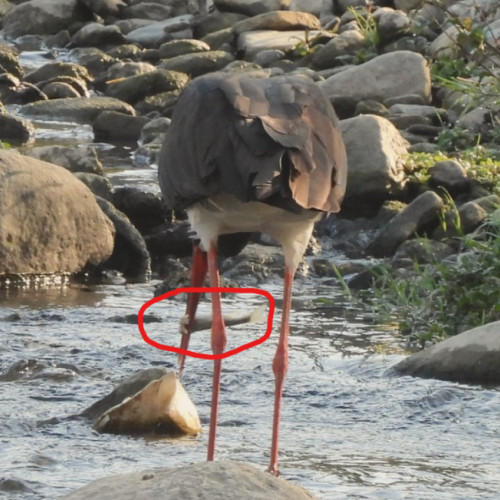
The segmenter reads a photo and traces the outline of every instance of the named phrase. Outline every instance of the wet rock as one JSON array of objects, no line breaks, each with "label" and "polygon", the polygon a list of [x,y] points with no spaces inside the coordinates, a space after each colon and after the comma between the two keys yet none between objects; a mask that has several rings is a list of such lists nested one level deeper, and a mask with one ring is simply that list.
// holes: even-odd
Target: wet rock
[{"label": "wet rock", "polygon": [[0,100],[4,105],[15,104],[21,105],[46,99],[48,97],[35,86],[26,82],[22,82],[12,74],[4,73],[0,75]]},{"label": "wet rock", "polygon": [[22,481],[17,479],[7,478],[0,478],[0,492],[6,492],[19,493],[21,492],[28,493],[33,491]]},{"label": "wet rock", "polygon": [[15,6],[7,0],[1,0],[0,3],[0,17],[2,17],[10,10]]},{"label": "wet rock", "polygon": [[0,381],[5,382],[10,382],[26,378],[31,378],[46,368],[45,364],[35,359],[23,359],[12,363],[5,371],[0,374]]},{"label": "wet rock", "polygon": [[496,386],[500,385],[500,320],[467,331],[447,339],[429,348],[412,355],[394,367],[393,371],[398,374],[429,378],[434,378],[468,384],[476,384]]},{"label": "wet rock", "polygon": [[405,12],[396,10],[387,7],[383,7],[376,10],[373,15],[377,25],[379,35],[382,43],[386,43],[408,32],[411,23],[409,18]]},{"label": "wet rock", "polygon": [[431,263],[437,263],[455,253],[455,249],[450,245],[437,241],[426,239],[416,239],[403,242],[398,248],[392,259],[395,262],[406,259],[424,264]]},{"label": "wet rock", "polygon": [[176,104],[181,91],[176,89],[175,91],[161,92],[161,93],[146,97],[146,98],[135,105],[135,108],[139,114],[144,115],[151,113],[159,114],[166,117],[170,117]]},{"label": "wet rock", "polygon": [[151,2],[141,2],[129,6],[124,9],[123,14],[125,17],[132,18],[147,19],[157,21],[161,21],[170,17],[173,11],[173,7],[159,3]]},{"label": "wet rock", "polygon": [[171,120],[165,117],[160,117],[150,121],[143,127],[141,131],[140,142],[143,144],[149,143],[155,140],[161,143],[163,142],[163,137],[167,130],[170,124]]},{"label": "wet rock", "polygon": [[182,55],[161,61],[159,65],[160,68],[184,73],[192,77],[195,77],[210,72],[218,71],[234,60],[234,56],[228,52],[219,50],[215,51],[207,51]]},{"label": "wet rock", "polygon": [[282,50],[270,49],[268,50],[262,50],[256,54],[253,60],[254,63],[262,67],[267,67],[271,65],[284,58],[285,54]]},{"label": "wet rock", "polygon": [[138,230],[143,234],[171,219],[171,211],[167,209],[164,201],[160,194],[145,192],[133,187],[124,187],[116,190],[113,197],[113,203],[117,209],[124,213],[131,221]]},{"label": "wet rock", "polygon": [[118,210],[109,202],[101,198],[96,198],[100,207],[113,223],[115,230],[115,235],[113,251],[109,258],[100,268],[119,270],[127,277],[134,281],[141,282],[146,281],[150,278],[151,270],[151,260],[144,239],[140,233],[130,221],[127,216]]},{"label": "wet rock", "polygon": [[302,12],[282,11],[274,11],[260,14],[250,18],[240,21],[233,25],[232,30],[236,36],[244,32],[259,30],[275,30],[279,31],[304,29],[305,30],[317,30],[321,29],[321,25],[319,19],[314,15]]},{"label": "wet rock", "polygon": [[88,71],[85,67],[78,64],[57,61],[48,63],[33,71],[26,75],[24,79],[27,82],[35,84],[42,82],[49,81],[55,78],[65,77],[69,77],[84,82],[82,83],[86,88],[86,84],[91,82],[92,79]]},{"label": "wet rock", "polygon": [[197,38],[203,38],[210,34],[216,34],[217,32],[226,31],[232,34],[231,28],[238,22],[247,18],[245,15],[236,13],[215,11],[199,20],[195,27],[195,34]]},{"label": "wet rock", "polygon": [[429,66],[424,57],[417,53],[406,51],[399,51],[379,56],[365,63],[333,75],[319,84],[342,116],[353,111],[357,103],[362,100],[371,99],[387,103],[388,99],[410,94],[418,96],[425,103],[429,103],[431,96],[431,84]]},{"label": "wet rock", "polygon": [[416,52],[422,54],[426,54],[428,51],[429,41],[423,36],[407,35],[409,36],[403,36],[386,44],[384,47],[384,52],[405,51],[411,51]]},{"label": "wet rock", "polygon": [[355,116],[362,114],[370,114],[384,117],[388,117],[392,123],[395,124],[388,116],[389,112],[387,108],[381,103],[377,101],[373,100],[363,100],[357,104],[354,112]]},{"label": "wet rock", "polygon": [[160,368],[152,368],[138,372],[120,384],[113,392],[84,411],[81,416],[94,419],[94,428],[99,431],[124,434],[155,433],[179,435],[183,434],[196,435],[201,432],[201,426],[197,411],[189,397],[177,378],[175,372]]},{"label": "wet rock", "polygon": [[429,186],[436,188],[444,188],[453,196],[469,190],[471,181],[468,178],[465,170],[457,160],[447,160],[445,161],[437,162],[429,171],[430,177],[429,182]]},{"label": "wet rock", "polygon": [[7,38],[16,38],[25,35],[48,35],[55,34],[62,30],[67,29],[71,24],[81,21],[87,21],[91,19],[90,14],[87,9],[84,9],[78,0],[31,0],[17,5],[6,14],[2,21],[4,32]]},{"label": "wet rock", "polygon": [[[191,31],[191,33],[194,20],[193,16],[188,14],[152,23],[148,25],[130,32],[125,36],[129,42],[138,44],[144,47],[159,47],[161,44],[174,38],[192,38],[192,32],[191,36],[185,36],[186,30]],[[181,32],[184,36],[174,36]]]},{"label": "wet rock", "polygon": [[117,59],[101,50],[94,47],[83,47],[81,48],[75,48],[69,51],[68,58],[76,62],[81,66],[85,67],[92,78],[94,78],[108,70],[111,66],[117,62]]},{"label": "wet rock", "polygon": [[125,399],[137,393],[152,381],[159,379],[167,373],[167,368],[150,368],[137,372],[119,384],[113,391],[102,399],[98,401],[82,412],[81,416],[94,420],[100,415],[111,408],[119,404]]},{"label": "wet rock", "polygon": [[29,117],[42,117],[48,120],[58,120],[92,124],[100,113],[104,111],[114,111],[132,115],[135,115],[135,110],[128,104],[115,98],[99,96],[95,97],[68,98],[46,101],[40,101],[22,106],[21,110],[23,114]]},{"label": "wet rock", "polygon": [[159,55],[160,59],[166,59],[186,54],[198,52],[205,52],[210,50],[210,46],[206,43],[199,40],[190,39],[188,40],[173,40],[169,42],[162,44],[159,48]]},{"label": "wet rock", "polygon": [[271,277],[283,277],[284,260],[280,247],[269,246],[265,246],[257,244],[249,244],[237,255],[227,258],[221,265],[221,272],[225,279],[240,283],[244,283],[248,285],[256,285],[267,280]]},{"label": "wet rock", "polygon": [[0,44],[0,73],[10,73],[17,78],[22,79],[24,72],[19,62],[19,57],[17,51],[13,48],[9,46],[4,44]]},{"label": "wet rock", "polygon": [[84,26],[73,35],[70,42],[69,47],[84,47],[88,46],[93,47],[98,47],[123,44],[127,41],[118,26],[110,25],[105,26],[99,23],[89,23]]},{"label": "wet rock", "polygon": [[113,111],[104,111],[98,115],[93,125],[94,136],[96,141],[101,142],[135,142],[139,139],[143,126],[150,121],[148,118],[143,116],[133,116]]},{"label": "wet rock", "polygon": [[189,77],[184,72],[176,71],[172,68],[165,68],[130,76],[112,83],[108,85],[105,91],[106,95],[122,100],[131,104],[134,104],[147,97],[164,92],[183,89],[189,81]]},{"label": "wet rock", "polygon": [[127,4],[121,0],[80,0],[83,4],[87,6],[93,12],[104,18],[111,15],[114,16],[118,15]]},{"label": "wet rock", "polygon": [[103,166],[97,155],[95,149],[91,146],[81,146],[76,148],[63,146],[40,146],[28,149],[25,153],[31,157],[63,167],[72,172],[82,172],[103,175]]},{"label": "wet rock", "polygon": [[237,43],[237,51],[243,55],[248,60],[253,59],[257,53],[263,50],[279,50],[286,51],[294,49],[299,42],[305,42],[307,37],[314,38],[318,33],[316,30],[309,33],[303,30],[278,31],[274,30],[260,30],[258,31],[251,31],[242,33],[238,36]]},{"label": "wet rock", "polygon": [[387,257],[393,255],[399,245],[411,237],[426,225],[433,220],[437,220],[438,214],[443,207],[443,203],[440,197],[433,192],[429,191],[417,197],[404,209],[391,219],[387,225],[381,230],[370,244],[367,249],[369,253],[376,257]]},{"label": "wet rock", "polygon": [[67,273],[79,272],[86,265],[96,265],[106,260],[111,254],[113,247],[113,227],[96,204],[95,198],[88,188],[64,168],[9,151],[0,151],[0,240],[0,274]]},{"label": "wet rock", "polygon": [[217,9],[222,12],[232,12],[242,14],[249,16],[255,16],[265,12],[285,10],[289,7],[289,0],[264,0],[266,1],[258,0],[214,0],[214,4]]},{"label": "wet rock", "polygon": [[143,28],[147,27],[155,23],[157,21],[147,19],[128,18],[130,19],[121,19],[114,22],[114,23],[120,30],[125,36],[134,31]]},{"label": "wet rock", "polygon": [[401,10],[408,13],[412,10],[420,8],[424,2],[424,0],[394,0],[394,4],[396,9]]},{"label": "wet rock", "polygon": [[28,143],[33,139],[35,130],[33,125],[29,121],[6,114],[0,113],[0,141],[4,141],[8,143],[17,144],[24,144]]},{"label": "wet rock", "polygon": [[48,99],[55,99],[68,98],[81,97],[85,94],[79,92],[71,85],[67,83],[63,82],[55,81],[40,86],[42,92],[46,95]]},{"label": "wet rock", "polygon": [[495,195],[490,195],[464,203],[457,210],[449,210],[445,215],[444,224],[440,226],[432,233],[432,237],[439,240],[446,238],[456,237],[473,232],[475,230],[486,221],[487,217],[494,212],[497,207],[500,206],[500,198]]},{"label": "wet rock", "polygon": [[428,48],[428,53],[433,59],[442,58],[454,58],[459,56],[460,52],[460,45],[456,42],[461,32],[458,27],[452,25],[447,28],[436,38],[431,42]]},{"label": "wet rock", "polygon": [[203,498],[226,500],[233,499],[236,491],[238,500],[274,500],[278,499],[297,500],[313,500],[315,497],[300,487],[273,476],[250,465],[226,461],[216,461],[175,468],[158,469],[97,480],[65,497],[66,500],[89,500],[95,498],[99,498],[103,500],[115,500],[117,496],[124,500],[148,500],[160,490],[164,500],[174,499],[193,500]]},{"label": "wet rock", "polygon": [[331,40],[314,52],[312,59],[313,66],[318,69],[322,69],[331,68],[339,64],[337,58],[355,54],[366,45],[364,36],[358,30],[349,30],[333,37]]},{"label": "wet rock", "polygon": [[180,223],[166,223],[148,232],[145,236],[145,240],[153,262],[154,270],[163,275],[166,261],[167,262],[169,257],[177,257],[179,258],[191,256],[193,247],[189,224],[184,221]]},{"label": "wet rock", "polygon": [[389,113],[393,116],[418,116],[429,119],[433,123],[445,122],[448,120],[447,113],[445,109],[429,105],[413,104],[407,104],[399,102],[400,103],[393,104],[389,106]]},{"label": "wet rock", "polygon": [[366,205],[373,206],[390,197],[390,192],[398,191],[404,186],[405,176],[401,162],[400,157],[407,152],[407,144],[397,129],[385,118],[373,115],[364,115],[341,121],[340,126],[346,148],[349,168],[348,173],[347,189],[344,207]]},{"label": "wet rock", "polygon": [[113,188],[109,180],[104,176],[91,173],[81,172],[75,172],[75,176],[81,181],[91,190],[94,195],[104,199],[108,201],[112,201],[113,193]]}]

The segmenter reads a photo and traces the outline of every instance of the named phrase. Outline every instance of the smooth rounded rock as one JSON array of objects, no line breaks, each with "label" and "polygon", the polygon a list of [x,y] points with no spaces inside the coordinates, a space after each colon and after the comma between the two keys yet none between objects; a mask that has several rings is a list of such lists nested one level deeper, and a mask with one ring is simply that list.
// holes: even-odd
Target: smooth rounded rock
[{"label": "smooth rounded rock", "polygon": [[99,208],[91,191],[73,175],[64,168],[13,152],[0,150],[0,274],[16,274],[75,273],[80,271],[88,264],[97,265],[107,260],[113,249],[114,231],[110,221]]},{"label": "smooth rounded rock", "polygon": [[65,500],[117,500],[150,500],[154,498],[165,500],[282,500],[313,500],[315,497],[300,487],[249,465],[230,461],[216,461],[196,464],[177,468],[164,468],[126,474],[97,480],[82,488],[64,497]]},{"label": "smooth rounded rock", "polygon": [[467,331],[447,339],[429,348],[412,355],[394,367],[393,371],[398,374],[416,376],[424,378],[433,378],[471,384],[492,385],[496,386],[500,385],[500,320]]}]

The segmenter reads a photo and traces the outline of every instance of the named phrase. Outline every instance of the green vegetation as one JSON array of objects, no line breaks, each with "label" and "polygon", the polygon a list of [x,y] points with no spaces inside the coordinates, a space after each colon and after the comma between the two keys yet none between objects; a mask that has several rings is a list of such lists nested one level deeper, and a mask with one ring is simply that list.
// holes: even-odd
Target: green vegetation
[{"label": "green vegetation", "polygon": [[470,18],[461,19],[451,16],[448,21],[455,30],[455,34],[450,34],[450,38],[454,41],[452,48],[453,55],[446,55],[435,60],[431,65],[431,72],[433,84],[447,89],[452,92],[455,97],[455,106],[464,114],[473,108],[481,106],[490,111],[489,116],[491,126],[485,134],[476,133],[463,126],[459,122],[451,129],[443,131],[438,137],[437,143],[443,151],[451,151],[473,147],[478,144],[488,144],[493,147],[500,147],[500,115],[497,111],[500,107],[500,81],[498,77],[500,52],[498,45],[488,41],[487,29],[473,22]]},{"label": "green vegetation", "polygon": [[442,152],[432,153],[417,152],[409,154],[403,159],[404,167],[410,181],[421,184],[425,184],[429,179],[430,175],[429,170],[438,162],[449,160],[457,160],[464,168],[469,178],[474,180],[493,192],[500,194],[500,151],[479,145],[470,148],[450,154],[446,154]]},{"label": "green vegetation", "polygon": [[406,337],[409,344],[417,344],[422,347],[428,342],[434,342],[446,337],[488,322],[500,320],[500,220],[490,219],[485,228],[473,235],[466,236],[462,240],[463,252],[456,258],[424,266],[415,263],[413,268],[406,276],[396,277],[388,267],[379,267],[373,303],[379,321],[386,322],[396,321],[402,334]]}]

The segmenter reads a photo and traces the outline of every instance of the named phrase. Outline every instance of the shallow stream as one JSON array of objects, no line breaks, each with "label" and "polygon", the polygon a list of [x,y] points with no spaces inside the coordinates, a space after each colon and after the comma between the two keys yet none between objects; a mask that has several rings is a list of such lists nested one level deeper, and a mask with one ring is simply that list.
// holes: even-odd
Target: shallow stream
[{"label": "shallow stream", "polygon": [[[319,294],[332,296],[336,290],[317,290],[314,282],[298,281],[291,341],[291,362],[285,390],[281,450],[281,470],[283,477],[299,483],[323,499],[346,498],[476,499],[500,498],[500,391],[445,382],[387,375],[387,370],[404,356],[379,354],[379,347],[396,344],[391,332],[375,330],[354,310],[318,309],[315,299]],[[201,437],[176,440],[97,434],[85,420],[63,418],[80,412],[138,369],[154,366],[174,366],[175,355],[152,348],[143,341],[135,324],[121,323],[122,317],[135,312],[154,295],[152,284],[85,287],[63,286],[49,290],[32,290],[4,293],[0,301],[0,372],[4,375],[0,385],[1,397],[0,444],[1,478],[13,480],[0,486],[0,494],[20,498],[56,498],[96,478],[155,467],[174,466],[201,461],[205,458],[211,382],[211,362],[189,358],[182,381],[199,410],[205,432]],[[217,458],[247,461],[263,469],[267,464],[271,429],[273,386],[271,363],[276,343],[276,334],[259,346],[224,361]],[[154,305],[149,311],[163,321],[146,325],[149,336],[163,343],[178,343],[178,320],[184,309],[180,297]],[[262,335],[263,324],[251,324],[230,329],[231,346]],[[225,298],[226,309],[249,308],[263,299],[246,294],[242,299]],[[208,333],[194,333],[193,349],[208,350]],[[279,299],[280,286],[274,283],[261,286]],[[6,376],[8,369],[22,360],[30,360]],[[23,491],[4,491],[19,488]]]}]

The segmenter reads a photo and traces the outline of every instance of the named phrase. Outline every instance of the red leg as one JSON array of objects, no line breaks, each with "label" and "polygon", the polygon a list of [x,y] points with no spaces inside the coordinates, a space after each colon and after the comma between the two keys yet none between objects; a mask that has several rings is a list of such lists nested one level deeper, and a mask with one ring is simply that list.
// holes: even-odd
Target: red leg
[{"label": "red leg", "polygon": [[[207,461],[213,461],[215,454],[215,444],[217,425],[220,385],[221,367],[222,359],[214,360],[214,365],[210,422]],[[218,354],[223,353],[226,345],[226,332],[221,310],[221,297],[219,292],[212,292],[212,317],[211,346],[214,354]],[[216,245],[212,243],[208,255],[208,267],[211,287],[219,287],[220,283],[217,258],[217,252]]]},{"label": "red leg", "polygon": [[274,475],[278,475],[278,462],[279,432],[282,398],[284,382],[288,367],[288,351],[289,321],[291,305],[292,287],[294,272],[287,265],[285,268],[284,282],[283,301],[282,318],[279,341],[276,353],[273,362],[273,370],[275,377],[275,395],[272,442],[271,451],[270,463],[268,471]]},{"label": "red leg", "polygon": [[[199,245],[194,245],[192,263],[190,285],[192,287],[200,287],[203,285],[207,271],[207,254],[200,249]],[[187,332],[182,335],[181,339],[180,348],[185,350],[188,348],[192,326],[195,316],[200,297],[199,293],[189,293],[186,308],[186,315],[188,318]],[[185,361],[185,354],[179,354],[178,361],[179,374],[181,374],[183,370]]]}]

